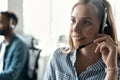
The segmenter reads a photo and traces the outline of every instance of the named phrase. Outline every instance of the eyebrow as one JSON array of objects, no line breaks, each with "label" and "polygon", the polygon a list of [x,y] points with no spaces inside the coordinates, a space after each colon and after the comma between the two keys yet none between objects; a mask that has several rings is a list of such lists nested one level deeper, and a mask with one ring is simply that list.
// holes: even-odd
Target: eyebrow
[{"label": "eyebrow", "polygon": [[[91,21],[95,21],[91,18],[89,17],[84,17],[80,19],[86,20],[86,19]],[[71,17],[71,18],[75,18],[76,20],[76,17],[72,16]]]}]

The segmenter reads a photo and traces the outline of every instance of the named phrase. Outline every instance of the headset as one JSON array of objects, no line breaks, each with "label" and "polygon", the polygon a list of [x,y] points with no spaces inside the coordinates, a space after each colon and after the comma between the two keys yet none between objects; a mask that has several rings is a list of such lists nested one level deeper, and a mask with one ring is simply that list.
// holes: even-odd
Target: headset
[{"label": "headset", "polygon": [[107,7],[106,2],[107,1],[103,0],[104,2],[105,11],[103,20],[102,29],[101,28],[100,33],[105,34],[109,34],[110,32],[110,28],[107,23],[107,16],[108,16],[107,12],[107,8],[106,5]]},{"label": "headset", "polygon": [[102,28],[101,31],[102,29],[101,33],[105,34],[106,32],[107,27],[108,28],[107,22],[106,24],[107,18],[107,8],[105,6],[105,12],[103,22]]},{"label": "headset", "polygon": [[15,27],[13,24],[13,18],[10,18],[9,25],[9,29],[13,30]]}]

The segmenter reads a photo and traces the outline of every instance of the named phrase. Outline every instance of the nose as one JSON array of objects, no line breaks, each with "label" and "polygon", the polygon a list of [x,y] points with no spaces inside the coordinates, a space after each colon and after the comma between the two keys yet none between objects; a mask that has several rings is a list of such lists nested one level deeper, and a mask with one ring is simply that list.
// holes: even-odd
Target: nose
[{"label": "nose", "polygon": [[77,24],[73,25],[73,31],[76,32],[81,32],[80,24],[79,23],[75,23]]}]

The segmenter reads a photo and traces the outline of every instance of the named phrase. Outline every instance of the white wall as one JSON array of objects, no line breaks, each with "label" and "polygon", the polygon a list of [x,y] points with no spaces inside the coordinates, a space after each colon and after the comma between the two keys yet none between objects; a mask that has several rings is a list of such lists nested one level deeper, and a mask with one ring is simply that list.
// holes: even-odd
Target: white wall
[{"label": "white wall", "polygon": [[24,28],[23,23],[23,0],[8,0],[8,10],[11,11],[15,12],[18,17],[19,21],[18,20],[18,24],[15,30],[15,32],[20,33],[18,34],[23,34],[23,26]]}]

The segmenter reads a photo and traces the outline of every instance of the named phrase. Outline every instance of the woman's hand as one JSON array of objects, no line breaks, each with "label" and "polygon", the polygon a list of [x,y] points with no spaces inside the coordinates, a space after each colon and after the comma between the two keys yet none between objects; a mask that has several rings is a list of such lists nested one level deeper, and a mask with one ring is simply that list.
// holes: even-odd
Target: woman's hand
[{"label": "woman's hand", "polygon": [[96,49],[95,50],[96,53],[101,53],[102,58],[107,68],[106,69],[106,74],[107,72],[105,79],[106,80],[117,80],[117,75],[118,77],[117,73],[118,74],[117,68],[118,70],[117,66],[117,62],[118,48],[118,44],[108,35],[103,34],[99,34],[97,39],[93,41],[95,42],[93,43],[96,43],[98,45]]},{"label": "woman's hand", "polygon": [[93,43],[96,43],[98,45],[95,51],[97,53],[101,53],[102,58],[105,64],[108,69],[113,68],[117,68],[117,61],[118,49],[118,45],[109,35],[103,34],[99,34],[97,39],[93,41],[95,42]]}]

